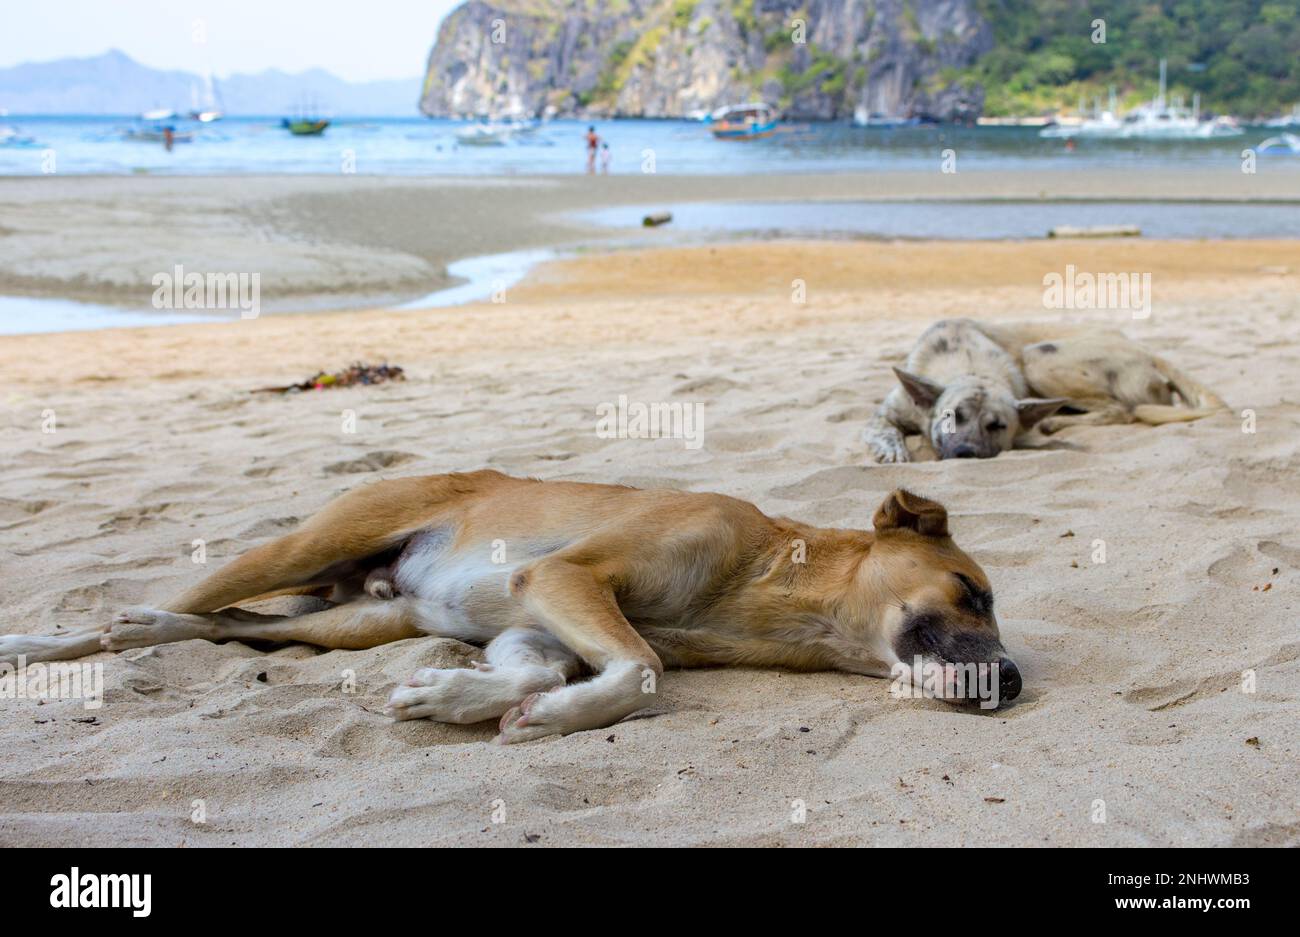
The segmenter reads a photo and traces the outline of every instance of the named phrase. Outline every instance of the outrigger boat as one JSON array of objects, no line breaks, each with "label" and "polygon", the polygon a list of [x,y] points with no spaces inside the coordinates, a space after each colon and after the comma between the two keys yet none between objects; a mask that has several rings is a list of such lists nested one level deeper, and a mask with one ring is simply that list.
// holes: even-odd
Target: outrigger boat
[{"label": "outrigger boat", "polygon": [[176,144],[193,142],[197,135],[196,130],[178,130],[176,125],[168,122],[140,123],[122,131],[122,138],[129,141],[155,143],[166,142],[168,131],[171,131],[171,143]]},{"label": "outrigger boat", "polygon": [[1293,155],[1300,156],[1300,135],[1289,133],[1285,133],[1269,138],[1263,141],[1254,148],[1255,153],[1262,155]]},{"label": "outrigger boat", "polygon": [[505,146],[512,133],[509,128],[496,124],[488,124],[480,123],[465,128],[456,132],[456,139],[461,145],[480,146]]},{"label": "outrigger boat", "polygon": [[756,102],[748,104],[727,106],[714,111],[711,117],[711,131],[716,139],[725,140],[751,140],[769,137],[777,132],[779,120],[775,109],[766,103]]},{"label": "outrigger boat", "polygon": [[494,117],[458,130],[455,135],[459,144],[474,146],[502,146],[519,137],[527,137],[541,128],[543,122],[517,111],[500,118]]}]

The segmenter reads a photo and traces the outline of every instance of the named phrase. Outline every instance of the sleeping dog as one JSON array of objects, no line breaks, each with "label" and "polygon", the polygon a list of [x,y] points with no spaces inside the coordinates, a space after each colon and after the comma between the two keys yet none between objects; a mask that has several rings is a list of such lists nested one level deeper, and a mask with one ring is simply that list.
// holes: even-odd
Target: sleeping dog
[{"label": "sleeping dog", "polygon": [[[913,695],[993,702],[1012,700],[1021,690],[1021,676],[1001,644],[989,583],[981,568],[952,542],[943,506],[900,489],[889,494],[874,514],[874,531],[823,529],[765,515],[751,504],[723,495],[514,478],[492,471],[384,480],[342,495],[286,536],[252,549],[161,608],[126,608],[108,626],[62,636],[0,636],[0,661],[61,659],[189,639],[303,642],[326,648],[362,649],[421,635],[441,635],[487,646],[475,669],[424,669],[391,694],[391,715],[463,724],[498,718],[501,743],[603,727],[654,703],[664,667],[735,665],[837,670],[893,678]],[[260,597],[328,588],[339,605],[296,617],[262,615],[232,606]],[[570,682],[585,670],[595,675],[584,682]]]},{"label": "sleeping dog", "polygon": [[[1046,435],[1071,425],[1143,422],[1152,425],[1201,419],[1227,406],[1217,395],[1116,331],[1045,324],[994,324],[965,319],[939,321],[922,334],[903,369],[893,368],[900,383],[886,397],[865,430],[865,443],[879,462],[905,462],[911,459],[904,439],[907,434],[924,434],[940,459],[991,457],[1013,446],[1019,436],[1036,426]],[[1184,405],[1174,406],[1175,393]]]}]

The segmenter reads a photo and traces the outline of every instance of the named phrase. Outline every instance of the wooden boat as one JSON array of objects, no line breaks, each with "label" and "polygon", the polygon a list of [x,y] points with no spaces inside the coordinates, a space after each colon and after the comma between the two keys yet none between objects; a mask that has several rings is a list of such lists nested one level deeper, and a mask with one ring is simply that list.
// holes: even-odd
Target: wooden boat
[{"label": "wooden boat", "polygon": [[711,131],[716,139],[745,141],[770,137],[778,131],[779,119],[774,108],[762,102],[736,105],[721,108],[711,114]]},{"label": "wooden boat", "polygon": [[281,123],[292,134],[298,136],[320,136],[330,124],[329,119],[291,119],[287,118]]}]

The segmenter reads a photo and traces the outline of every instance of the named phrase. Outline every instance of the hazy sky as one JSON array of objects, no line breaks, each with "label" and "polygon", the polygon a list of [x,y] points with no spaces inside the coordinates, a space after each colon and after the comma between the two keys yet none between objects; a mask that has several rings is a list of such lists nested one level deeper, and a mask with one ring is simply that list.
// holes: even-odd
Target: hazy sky
[{"label": "hazy sky", "polygon": [[[293,72],[319,66],[351,81],[421,76],[440,21],[461,0],[143,0],[6,0],[0,20],[0,66],[66,57],[95,55],[116,47],[147,66],[198,71],[211,67],[218,76],[274,67]],[[206,26],[206,44],[194,42],[195,21]]]}]

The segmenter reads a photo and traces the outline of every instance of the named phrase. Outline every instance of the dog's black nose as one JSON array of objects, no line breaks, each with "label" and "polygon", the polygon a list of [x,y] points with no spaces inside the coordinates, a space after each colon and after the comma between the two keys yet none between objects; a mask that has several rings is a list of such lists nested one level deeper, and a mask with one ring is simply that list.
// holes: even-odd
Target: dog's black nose
[{"label": "dog's black nose", "polygon": [[998,661],[999,666],[1000,696],[1003,701],[1012,701],[1020,694],[1022,687],[1022,681],[1020,673],[1015,663],[1008,658],[1003,657]]},{"label": "dog's black nose", "polygon": [[957,447],[954,451],[953,455],[957,458],[971,458],[977,455],[976,449],[972,446],[963,444]]}]

